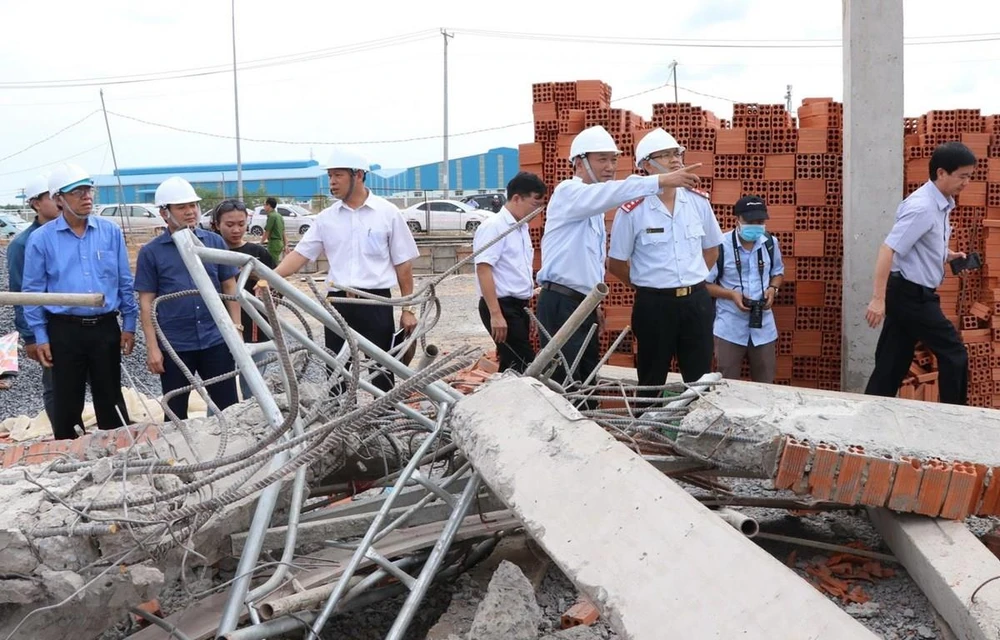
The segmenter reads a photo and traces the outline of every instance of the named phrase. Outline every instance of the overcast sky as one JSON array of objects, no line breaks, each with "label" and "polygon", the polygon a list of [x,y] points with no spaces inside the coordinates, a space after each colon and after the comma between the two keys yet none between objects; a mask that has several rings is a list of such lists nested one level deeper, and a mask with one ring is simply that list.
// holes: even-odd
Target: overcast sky
[{"label": "overcast sky", "polygon": [[[680,99],[731,117],[732,101],[780,103],[791,83],[794,107],[810,95],[842,98],[841,0],[708,0],[660,3],[483,1],[480,14],[472,14],[469,2],[332,2],[325,0],[236,0],[237,61],[250,66],[268,58],[267,67],[242,69],[238,75],[243,162],[316,158],[323,161],[332,143],[370,141],[358,148],[383,167],[406,167],[442,159],[442,26],[456,33],[449,43],[451,158],[531,141],[531,125],[505,126],[530,121],[532,82],[601,78],[612,86],[614,98],[647,92],[615,104],[650,117],[652,103],[674,100],[667,66],[676,58]],[[113,171],[99,95],[102,85],[109,111],[157,124],[224,136],[235,135],[230,0],[93,0],[85,4],[63,0],[4,3],[4,34],[0,42],[0,202],[13,202],[28,177],[70,157],[95,174]],[[972,0],[949,6],[937,0],[906,0],[905,35],[915,43],[936,36],[980,35],[981,42],[906,46],[905,107],[908,116],[934,109],[980,108],[984,114],[1000,112],[995,70],[1000,59],[1000,34],[984,34],[1000,23],[1000,2]],[[234,140],[181,132],[110,115],[119,167],[235,162]],[[609,38],[603,44],[520,36],[516,33]],[[220,69],[223,73],[148,82],[130,82],[138,77],[203,73]],[[809,45],[802,48],[759,48],[766,43]],[[706,40],[754,48],[703,46]],[[686,39],[689,47],[654,41]]]}]

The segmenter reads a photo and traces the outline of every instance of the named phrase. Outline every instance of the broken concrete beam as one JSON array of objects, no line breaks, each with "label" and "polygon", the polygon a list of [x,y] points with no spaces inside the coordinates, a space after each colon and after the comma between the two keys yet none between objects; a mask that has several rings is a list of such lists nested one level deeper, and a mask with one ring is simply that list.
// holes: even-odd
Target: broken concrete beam
[{"label": "broken concrete beam", "polygon": [[478,608],[469,633],[469,640],[536,640],[538,636],[538,628],[542,619],[542,612],[536,600],[533,586],[517,566],[511,562],[503,561],[497,568],[491,579],[485,596]]},{"label": "broken concrete beam", "polygon": [[706,458],[719,465],[772,477],[777,489],[788,489],[825,501],[881,507],[960,520],[971,514],[1000,515],[1000,433],[995,429],[996,417],[993,410],[727,380],[703,400],[695,401],[681,425],[687,432],[677,437],[678,450],[697,459]]},{"label": "broken concrete beam", "polygon": [[996,580],[1000,573],[1000,562],[969,530],[964,523],[904,514],[896,514],[884,509],[868,509],[869,516],[887,544],[950,627],[952,632],[961,640],[996,640],[1000,635],[1000,581]]},{"label": "broken concrete beam", "polygon": [[515,513],[533,538],[597,608],[619,634],[634,640],[662,640],[666,623],[675,637],[772,639],[776,629],[795,628],[798,637],[855,640],[876,637],[805,582],[800,577],[705,508],[688,493],[540,383],[531,379],[507,377],[491,381],[476,393],[460,400],[454,410],[451,425],[456,442],[497,496]]}]

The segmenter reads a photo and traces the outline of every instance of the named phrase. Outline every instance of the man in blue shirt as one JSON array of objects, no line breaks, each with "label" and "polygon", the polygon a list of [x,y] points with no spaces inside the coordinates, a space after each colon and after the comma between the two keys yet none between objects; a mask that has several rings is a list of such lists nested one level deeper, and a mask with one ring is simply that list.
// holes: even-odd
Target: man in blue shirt
[{"label": "man in blue shirt", "polygon": [[875,263],[873,297],[866,311],[866,321],[875,329],[884,318],[885,322],[877,343],[874,370],[864,393],[871,395],[895,397],[911,365],[916,344],[920,342],[936,356],[940,373],[939,382],[940,402],[963,405],[967,403],[968,357],[966,348],[953,324],[943,314],[936,290],[944,278],[945,263],[967,255],[948,248],[951,235],[950,213],[955,207],[955,197],[967,186],[977,165],[977,159],[971,150],[959,141],[937,146],[929,162],[930,180],[904,200],[898,207],[894,226],[880,249]]},{"label": "man in blue shirt", "polygon": [[[22,288],[26,292],[79,293],[103,293],[104,307],[24,306],[24,318],[34,335],[39,362],[45,367],[51,367],[55,394],[58,399],[51,422],[55,439],[72,439],[77,437],[74,426],[82,426],[82,414],[88,377],[98,428],[111,429],[131,423],[121,389],[121,354],[129,355],[134,347],[134,332],[138,315],[124,235],[118,225],[93,216],[93,182],[88,173],[77,165],[65,164],[56,169],[49,179],[49,193],[61,212],[61,216],[32,233],[26,247]],[[120,312],[124,324],[120,330],[117,320]]]},{"label": "man in blue shirt", "polygon": [[756,196],[746,196],[737,202],[733,209],[738,221],[737,228],[724,235],[717,264],[713,266],[708,278],[708,291],[717,301],[716,317],[714,325],[715,351],[718,368],[724,378],[739,380],[744,359],[749,359],[750,372],[752,381],[770,384],[774,382],[776,371],[776,345],[778,334],[772,309],[775,297],[783,281],[784,268],[777,240],[766,233],[765,222],[769,217],[763,200]]},{"label": "man in blue shirt", "polygon": [[[200,199],[187,181],[179,177],[171,177],[156,189],[155,202],[168,226],[168,231],[146,244],[139,252],[136,270],[136,286],[147,348],[147,364],[150,372],[161,376],[162,394],[190,385],[189,381],[173,359],[165,355],[152,324],[153,300],[160,296],[197,289],[171,235],[182,229],[190,229],[205,247],[224,250],[228,248],[220,236],[196,226],[201,214],[198,203]],[[200,295],[195,294],[168,301],[157,305],[157,320],[166,339],[188,369],[204,381],[235,370],[234,359],[204,301]],[[214,263],[203,264],[217,290],[228,295],[237,295],[236,278],[238,272],[235,268]],[[208,394],[221,411],[238,401],[235,377],[207,386]],[[189,393],[183,393],[169,400],[168,406],[181,419],[187,419]],[[242,334],[239,303],[226,302],[233,323]]]},{"label": "man in blue shirt", "polygon": [[[59,210],[48,191],[48,176],[40,175],[32,179],[25,189],[26,202],[37,213],[31,226],[16,237],[7,248],[7,260],[9,279],[9,291],[14,292],[22,291],[22,287],[25,253],[28,240],[34,231],[59,216]],[[38,362],[37,347],[34,334],[28,326],[21,306],[14,306],[15,326],[24,342],[26,356]],[[50,423],[54,418],[55,412],[55,398],[51,367],[42,367],[43,402]]]}]

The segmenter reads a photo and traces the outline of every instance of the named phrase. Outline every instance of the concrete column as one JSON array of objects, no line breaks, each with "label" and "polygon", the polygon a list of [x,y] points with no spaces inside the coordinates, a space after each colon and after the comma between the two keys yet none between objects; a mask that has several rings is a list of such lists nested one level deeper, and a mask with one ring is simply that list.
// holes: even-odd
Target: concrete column
[{"label": "concrete column", "polygon": [[842,388],[846,391],[863,391],[874,365],[874,352],[879,332],[868,327],[864,315],[872,294],[873,265],[878,251],[893,223],[895,212],[901,198],[904,178],[903,149],[903,0],[843,0],[844,158],[843,192],[844,196],[843,331]]}]

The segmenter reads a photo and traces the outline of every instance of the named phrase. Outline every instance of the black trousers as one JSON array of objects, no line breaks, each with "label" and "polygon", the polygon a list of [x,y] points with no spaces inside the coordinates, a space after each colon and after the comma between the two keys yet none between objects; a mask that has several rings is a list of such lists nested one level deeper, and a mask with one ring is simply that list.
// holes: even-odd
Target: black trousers
[{"label": "black trousers", "polygon": [[[714,346],[713,330],[715,317],[715,305],[706,288],[702,286],[688,295],[679,297],[668,291],[660,292],[651,289],[637,288],[635,301],[631,315],[632,327],[637,343],[637,377],[640,386],[659,386],[665,383],[673,359],[676,354],[683,381],[692,382],[711,371]],[[639,394],[648,397],[656,397],[657,391],[644,391]]]},{"label": "black trousers", "polygon": [[938,362],[940,402],[961,405],[967,404],[968,374],[968,356],[967,351],[955,327],[944,315],[940,306],[940,299],[935,291],[894,275],[889,278],[886,291],[886,314],[875,352],[875,367],[865,391],[869,395],[895,397],[911,365],[916,343],[920,342],[936,356]]},{"label": "black trousers", "polygon": [[[331,300],[332,305],[344,318],[349,326],[383,350],[388,351],[391,347],[395,326],[392,307],[384,305],[349,303],[338,303]],[[325,328],[325,346],[336,353],[343,347],[345,340],[328,328]],[[390,391],[394,385],[394,375],[389,371],[376,376],[372,382],[376,387],[386,392]],[[384,297],[389,297],[391,293],[388,289],[359,289],[358,290]],[[329,293],[328,298],[344,298],[347,294],[338,291]],[[339,392],[335,387],[334,392]]]},{"label": "black trousers", "polygon": [[121,389],[121,331],[117,321],[117,312],[85,320],[61,315],[48,315],[48,333],[53,362],[52,374],[55,399],[55,415],[50,417],[55,439],[77,439],[74,425],[82,425],[82,413],[85,401],[86,385],[89,378],[93,404],[99,429],[114,429],[131,423]]},{"label": "black trousers", "polygon": [[[582,349],[583,356],[572,378],[580,382],[587,379],[599,362],[599,336],[596,331],[593,337],[588,343],[584,343],[592,325],[598,324],[596,311],[590,314],[567,342],[561,351],[571,367]],[[537,319],[550,335],[554,335],[566,321],[584,299],[582,293],[578,298],[544,288],[539,294],[537,306]],[[552,376],[552,380],[565,386],[567,379],[567,372],[561,364]],[[544,335],[540,335],[540,342],[543,347],[549,342]]]},{"label": "black trousers", "polygon": [[[526,309],[527,301],[511,297],[497,298],[502,314],[507,324],[507,335],[504,343],[497,343],[497,351],[499,362],[499,371],[503,372],[511,368],[522,374],[536,355],[529,339],[530,319]],[[487,331],[492,332],[489,309],[484,299],[480,298],[478,308],[480,317]]]},{"label": "black trousers", "polygon": [[[235,363],[233,357],[225,342],[202,350],[176,352],[179,357],[192,374],[197,374],[204,381],[235,370]],[[208,395],[221,411],[238,402],[236,379],[230,378],[205,387]],[[161,386],[163,394],[189,385],[190,383],[170,356],[164,352],[164,372],[161,376]],[[168,401],[168,406],[181,419],[187,419],[190,393],[182,393]]]}]

